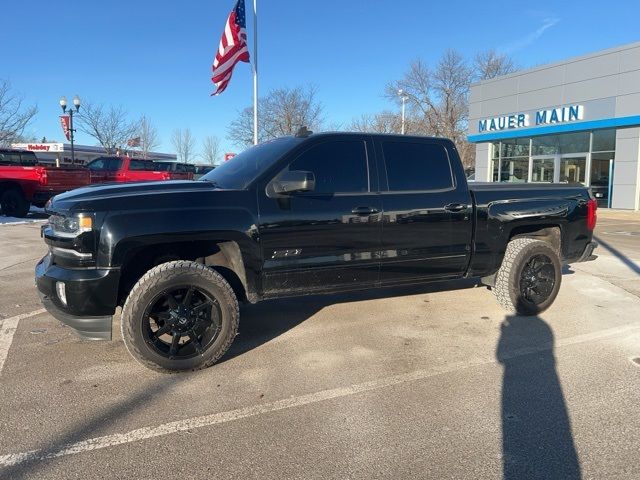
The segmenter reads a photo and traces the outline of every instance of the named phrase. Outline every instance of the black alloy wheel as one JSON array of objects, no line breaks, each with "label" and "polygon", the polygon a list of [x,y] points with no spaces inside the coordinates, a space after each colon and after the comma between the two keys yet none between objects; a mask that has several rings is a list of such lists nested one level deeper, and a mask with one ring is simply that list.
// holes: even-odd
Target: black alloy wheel
[{"label": "black alloy wheel", "polygon": [[163,292],[151,301],[144,314],[146,321],[142,326],[144,339],[157,353],[171,360],[176,359],[186,359],[203,354],[217,338],[220,332],[222,314],[218,300],[194,286],[185,286],[176,288]]},{"label": "black alloy wheel", "polygon": [[499,303],[508,311],[522,315],[535,315],[546,310],[553,304],[561,286],[562,278],[560,255],[558,249],[550,244],[537,238],[523,237],[512,239],[507,246],[501,266],[496,275],[493,291]]},{"label": "black alloy wheel", "polygon": [[217,362],[229,348],[237,334],[239,318],[239,307],[235,293],[227,281],[214,269],[193,261],[179,260],[163,263],[151,269],[136,282],[128,296],[122,310],[121,331],[126,348],[133,357],[144,366],[160,372],[174,372],[206,368]]},{"label": "black alloy wheel", "polygon": [[554,266],[551,259],[542,253],[531,257],[522,270],[520,281],[520,293],[523,300],[537,306],[545,302],[551,295],[554,290],[556,279]]}]

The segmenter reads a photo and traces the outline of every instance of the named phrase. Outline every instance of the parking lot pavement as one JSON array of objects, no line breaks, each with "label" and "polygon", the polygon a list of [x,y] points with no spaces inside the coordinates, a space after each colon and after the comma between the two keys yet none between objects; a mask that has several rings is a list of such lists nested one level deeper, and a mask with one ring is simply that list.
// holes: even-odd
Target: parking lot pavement
[{"label": "parking lot pavement", "polygon": [[[632,361],[640,356],[640,297],[627,285],[640,275],[620,257],[637,260],[633,243],[606,232],[619,230],[601,211],[597,233],[622,255],[600,248],[598,261],[568,268],[556,303],[539,317],[506,316],[486,289],[461,281],[452,292],[440,286],[293,299],[242,307],[240,333],[224,361],[204,371],[177,375],[161,375],[142,368],[127,355],[115,324],[114,342],[82,342],[46,313],[41,313],[33,283],[33,260],[45,252],[36,225],[0,226],[0,319],[0,338],[6,338],[7,322],[16,325],[0,375],[0,478],[174,478],[182,475],[191,478],[510,478],[640,478],[636,439],[640,426],[640,365]],[[37,313],[15,322],[16,315]]]},{"label": "parking lot pavement", "polygon": [[598,219],[594,237],[599,246],[595,253],[599,256],[598,261],[575,265],[578,270],[597,275],[637,296],[640,296],[640,212],[608,210],[598,210]]}]

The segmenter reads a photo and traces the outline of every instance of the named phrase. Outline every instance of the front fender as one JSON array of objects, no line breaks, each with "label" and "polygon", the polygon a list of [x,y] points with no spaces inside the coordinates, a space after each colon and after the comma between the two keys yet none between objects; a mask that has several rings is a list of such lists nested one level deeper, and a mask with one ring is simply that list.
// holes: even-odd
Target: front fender
[{"label": "front fender", "polygon": [[118,267],[122,266],[130,252],[150,246],[177,243],[190,243],[215,246],[225,242],[234,242],[238,246],[246,276],[246,288],[248,293],[257,291],[261,264],[261,255],[256,219],[248,209],[231,207],[210,207],[183,209],[177,207],[172,209],[113,212],[107,215],[101,229],[97,261],[97,265],[105,267]]}]

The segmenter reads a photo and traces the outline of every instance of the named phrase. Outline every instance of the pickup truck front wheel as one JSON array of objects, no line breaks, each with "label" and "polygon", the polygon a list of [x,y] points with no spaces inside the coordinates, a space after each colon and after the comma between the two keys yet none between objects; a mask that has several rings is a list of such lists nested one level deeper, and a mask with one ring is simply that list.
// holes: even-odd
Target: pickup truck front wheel
[{"label": "pickup truck front wheel", "polygon": [[26,217],[30,209],[30,202],[26,200],[21,191],[17,188],[9,188],[0,194],[0,209],[3,214],[7,216],[23,218]]},{"label": "pickup truck front wheel", "polygon": [[132,356],[143,365],[151,369],[164,372],[172,372],[205,368],[215,363],[229,348],[237,333],[239,317],[239,309],[236,296],[227,281],[214,270],[196,262],[186,261],[171,261],[157,266],[147,272],[134,286],[123,307],[121,329],[125,345]]},{"label": "pickup truck front wheel", "polygon": [[549,243],[531,238],[516,238],[508,244],[502,264],[496,276],[495,286],[493,290],[500,304],[508,311],[523,315],[534,315],[547,309],[554,301],[558,293],[561,283],[561,263],[557,252]]}]

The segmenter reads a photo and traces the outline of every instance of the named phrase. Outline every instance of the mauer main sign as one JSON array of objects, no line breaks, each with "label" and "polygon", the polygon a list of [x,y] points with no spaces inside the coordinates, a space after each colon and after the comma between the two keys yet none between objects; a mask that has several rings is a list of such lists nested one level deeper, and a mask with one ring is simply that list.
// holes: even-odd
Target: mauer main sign
[{"label": "mauer main sign", "polygon": [[584,118],[584,105],[571,105],[552,109],[540,110],[533,113],[521,113],[484,119],[479,120],[479,133],[490,131],[498,131],[510,129],[515,129],[532,126],[532,119],[534,126],[578,121]]}]

